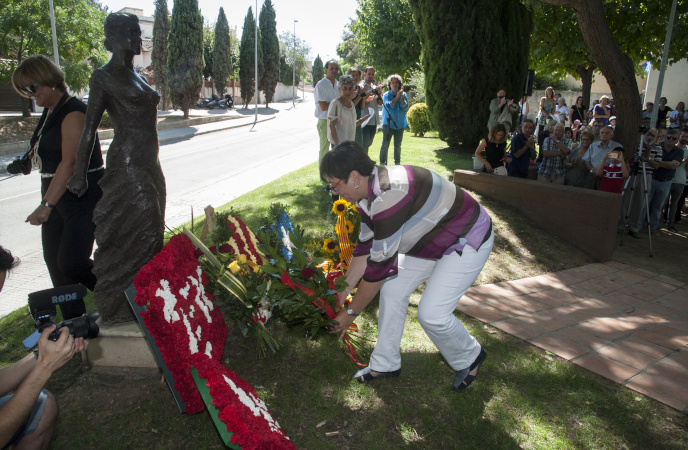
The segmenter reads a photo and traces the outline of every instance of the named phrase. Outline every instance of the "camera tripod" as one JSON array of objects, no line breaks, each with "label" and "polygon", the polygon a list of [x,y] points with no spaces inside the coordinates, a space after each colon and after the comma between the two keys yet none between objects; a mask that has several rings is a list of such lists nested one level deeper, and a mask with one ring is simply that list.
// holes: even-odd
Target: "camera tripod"
[{"label": "camera tripod", "polygon": [[631,176],[627,179],[622,192],[622,211],[624,211],[624,206],[626,203],[623,199],[630,185],[630,192],[627,206],[625,209],[624,221],[620,246],[622,246],[628,225],[629,218],[633,209],[633,198],[636,193],[637,178],[640,174],[643,191],[645,208],[649,242],[649,256],[653,258],[652,241],[652,237],[650,227],[650,218],[649,191],[646,168],[647,160],[641,156],[644,148],[644,136],[641,135],[641,140],[638,153],[634,158],[634,162],[631,171]]}]

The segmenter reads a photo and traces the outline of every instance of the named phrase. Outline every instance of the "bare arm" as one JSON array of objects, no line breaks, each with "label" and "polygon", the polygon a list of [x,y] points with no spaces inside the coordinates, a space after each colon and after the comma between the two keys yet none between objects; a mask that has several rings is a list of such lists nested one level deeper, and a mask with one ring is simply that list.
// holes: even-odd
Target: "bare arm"
[{"label": "bare arm", "polygon": [[368,115],[362,117],[356,121],[356,127],[358,127],[370,117],[370,114],[366,114]]},{"label": "bare arm", "polygon": [[[67,189],[67,180],[73,175],[75,166],[77,153],[77,147],[83,128],[85,114],[76,111],[66,115],[61,124],[61,133],[62,137],[61,148],[62,152],[61,157],[61,161],[58,165],[54,175],[52,178],[43,200],[56,205]],[[26,221],[34,225],[40,225],[48,220],[51,210],[51,208],[41,204],[32,214],[27,217]]]},{"label": "bare arm", "polygon": [[482,156],[482,152],[486,147],[486,141],[484,138],[480,143],[475,152],[475,157],[482,162],[485,167],[487,171],[492,171],[492,167],[488,161]]},{"label": "bare arm", "polygon": [[329,107],[329,103],[327,102],[322,101],[318,101],[318,104],[321,110],[323,111],[327,111]]}]

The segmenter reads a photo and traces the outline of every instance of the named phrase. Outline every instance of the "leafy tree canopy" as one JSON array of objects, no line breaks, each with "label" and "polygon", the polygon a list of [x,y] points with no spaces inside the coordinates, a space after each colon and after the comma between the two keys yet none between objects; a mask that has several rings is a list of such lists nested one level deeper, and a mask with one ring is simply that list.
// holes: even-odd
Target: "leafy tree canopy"
[{"label": "leafy tree canopy", "polygon": [[307,43],[297,37],[291,32],[286,31],[279,34],[280,52],[281,58],[284,58],[284,65],[289,67],[289,73],[288,80],[283,79],[286,77],[281,76],[282,82],[287,85],[292,85],[292,66],[296,57],[296,82],[307,75],[307,63],[306,59],[311,50]]},{"label": "leafy tree canopy", "polygon": [[318,53],[313,63],[312,70],[313,85],[316,85],[324,76],[324,64]]},{"label": "leafy tree canopy", "polygon": [[151,63],[155,86],[158,91],[161,95],[162,108],[166,111],[169,101],[169,89],[167,75],[168,38],[170,27],[169,11],[167,4],[167,0],[155,0],[155,6],[153,36],[152,40],[153,46],[151,57]]},{"label": "leafy tree canopy", "polygon": [[259,17],[259,26],[261,34],[261,39],[260,43],[262,52],[262,56],[263,70],[260,76],[259,87],[265,94],[266,107],[272,101],[276,87],[280,77],[280,43],[277,35],[276,24],[276,14],[273,6],[271,0],[265,0],[261,9]]},{"label": "leafy tree canopy", "polygon": [[[66,76],[66,83],[72,91],[80,91],[86,87],[93,69],[107,62],[108,57],[103,44],[104,40],[103,24],[107,14],[97,2],[78,0],[54,0],[54,4],[57,40],[61,67]],[[33,0],[0,0],[0,58],[9,60],[8,64],[0,65],[0,79],[8,82],[17,64],[30,55],[42,54],[51,57],[53,53],[51,28],[47,2],[37,2]]]},{"label": "leafy tree canopy", "polygon": [[214,35],[213,51],[214,59],[213,64],[214,80],[215,86],[220,96],[224,95],[226,88],[226,84],[227,80],[232,73],[233,58],[232,45],[228,21],[222,7],[220,7],[217,21],[215,26]]},{"label": "leafy tree canopy", "polygon": [[170,85],[170,93],[172,101],[182,109],[186,118],[188,118],[188,111],[197,101],[201,90],[204,65],[203,56],[203,19],[199,10],[197,0],[175,0],[173,10],[169,38],[168,61],[168,73]]}]

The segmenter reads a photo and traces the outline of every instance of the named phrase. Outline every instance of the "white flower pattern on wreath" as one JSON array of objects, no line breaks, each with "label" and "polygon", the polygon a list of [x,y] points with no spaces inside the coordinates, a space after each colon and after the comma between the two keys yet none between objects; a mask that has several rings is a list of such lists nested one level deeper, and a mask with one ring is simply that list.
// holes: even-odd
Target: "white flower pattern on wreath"
[{"label": "white flower pattern on wreath", "polygon": [[162,298],[164,301],[164,305],[163,310],[164,318],[168,323],[172,323],[180,319],[179,315],[175,309],[174,309],[177,303],[177,299],[175,295],[171,292],[168,280],[162,279],[161,278],[160,283],[161,288],[156,289],[156,296]]},{"label": "white flower pattern on wreath", "polygon": [[252,394],[247,394],[244,390],[240,388],[229,378],[224,374],[223,377],[226,382],[235,393],[241,402],[250,409],[254,416],[258,417],[262,416],[267,423],[272,432],[283,434],[283,433],[279,425],[271,415],[268,410],[265,404],[261,399],[256,397]]}]

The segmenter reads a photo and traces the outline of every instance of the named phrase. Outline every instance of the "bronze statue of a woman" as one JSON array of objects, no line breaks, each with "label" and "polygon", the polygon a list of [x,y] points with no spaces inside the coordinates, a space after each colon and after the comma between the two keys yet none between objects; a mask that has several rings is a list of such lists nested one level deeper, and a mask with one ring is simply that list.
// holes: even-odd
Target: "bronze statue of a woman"
[{"label": "bronze statue of a woman", "polygon": [[141,268],[161,250],[163,242],[166,190],[165,181],[158,158],[157,107],[160,96],[133,68],[134,55],[140,54],[142,42],[138,17],[129,13],[118,12],[107,15],[104,26],[106,49],[112,52],[112,58],[108,63],[94,71],[89,82],[90,90],[84,130],[79,143],[75,171],[66,186],[75,194],[82,195],[87,189],[87,169],[98,126],[105,110],[110,116],[114,126],[114,137],[106,157],[106,173],[99,182],[104,194],[94,210],[93,220],[96,226],[95,237],[97,245],[93,270],[97,278],[94,300],[103,322],[109,324],[134,320],[133,314],[124,293]]}]

